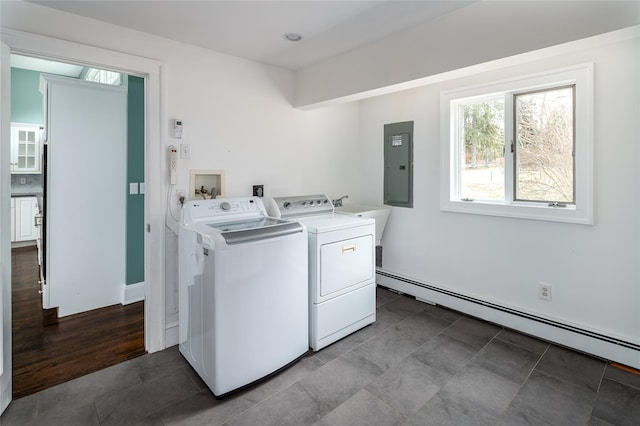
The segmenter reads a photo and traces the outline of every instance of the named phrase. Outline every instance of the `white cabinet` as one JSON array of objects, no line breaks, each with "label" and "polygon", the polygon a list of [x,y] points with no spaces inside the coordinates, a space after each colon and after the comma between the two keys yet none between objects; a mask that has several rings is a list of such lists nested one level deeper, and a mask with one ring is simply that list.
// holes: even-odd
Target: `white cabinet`
[{"label": "white cabinet", "polygon": [[27,241],[36,240],[39,236],[39,228],[35,225],[36,216],[39,212],[39,209],[36,197],[15,197],[11,199],[12,215],[12,241]]},{"label": "white cabinet", "polygon": [[11,173],[15,174],[24,173],[28,173],[32,174],[41,172],[41,148],[42,142],[41,137],[42,131],[39,125],[11,123]]},{"label": "white cabinet", "polygon": [[15,241],[15,198],[11,198],[11,211],[10,215],[11,221],[11,242]]}]

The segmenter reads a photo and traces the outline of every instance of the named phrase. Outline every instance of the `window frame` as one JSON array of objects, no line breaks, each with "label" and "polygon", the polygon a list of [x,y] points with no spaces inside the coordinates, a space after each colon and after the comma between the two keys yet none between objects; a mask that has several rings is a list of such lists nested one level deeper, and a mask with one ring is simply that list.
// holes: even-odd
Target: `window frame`
[{"label": "window frame", "polygon": [[[442,92],[440,98],[441,122],[440,207],[442,211],[592,225],[594,223],[593,208],[593,63],[586,63],[546,72]],[[575,204],[551,205],[537,201],[515,201],[515,156],[511,154],[511,139],[515,144],[514,113],[514,94],[564,86],[575,85],[574,148],[574,184]],[[460,130],[455,117],[455,112],[459,105],[477,99],[488,98],[499,94],[504,95],[505,101],[504,145],[505,153],[505,199],[499,201],[477,200],[468,201],[459,198],[460,154]]]}]

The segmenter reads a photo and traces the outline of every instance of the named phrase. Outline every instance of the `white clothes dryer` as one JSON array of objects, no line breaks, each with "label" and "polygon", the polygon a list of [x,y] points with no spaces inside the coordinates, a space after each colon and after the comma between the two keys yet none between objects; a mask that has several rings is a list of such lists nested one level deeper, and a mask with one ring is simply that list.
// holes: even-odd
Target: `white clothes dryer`
[{"label": "white clothes dryer", "polygon": [[305,225],[308,231],[309,274],[310,294],[309,346],[316,351],[374,322],[376,317],[375,248],[375,221],[372,219],[334,213],[334,209],[330,199],[325,195],[277,197],[272,200],[272,215],[280,218],[293,219]]},{"label": "white clothes dryer", "polygon": [[308,351],[308,285],[307,230],[301,223],[268,217],[261,199],[257,197],[201,200],[186,202],[182,210],[179,241],[179,350],[217,397],[247,386],[293,363]]}]

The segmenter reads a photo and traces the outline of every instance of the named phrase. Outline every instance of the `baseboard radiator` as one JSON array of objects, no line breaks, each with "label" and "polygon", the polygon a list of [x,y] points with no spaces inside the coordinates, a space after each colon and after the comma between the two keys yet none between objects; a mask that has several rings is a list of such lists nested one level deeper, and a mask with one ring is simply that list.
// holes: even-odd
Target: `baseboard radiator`
[{"label": "baseboard radiator", "polygon": [[640,369],[640,344],[561,322],[459,293],[410,278],[405,277],[378,268],[376,281],[378,285],[415,297],[419,300],[443,306],[535,337],[602,358]]}]

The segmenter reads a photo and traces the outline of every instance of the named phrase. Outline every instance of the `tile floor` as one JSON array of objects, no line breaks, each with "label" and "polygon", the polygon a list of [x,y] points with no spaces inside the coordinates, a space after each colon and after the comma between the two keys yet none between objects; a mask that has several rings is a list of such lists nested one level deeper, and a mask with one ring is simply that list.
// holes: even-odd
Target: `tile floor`
[{"label": "tile floor", "polygon": [[377,322],[317,353],[309,354],[285,371],[246,390],[217,401],[177,351],[177,347],[131,360],[12,402],[0,420],[1,425],[279,425],[527,425],[640,425],[640,376],[617,369],[600,360],[489,324],[440,307],[430,306],[379,287]]}]

